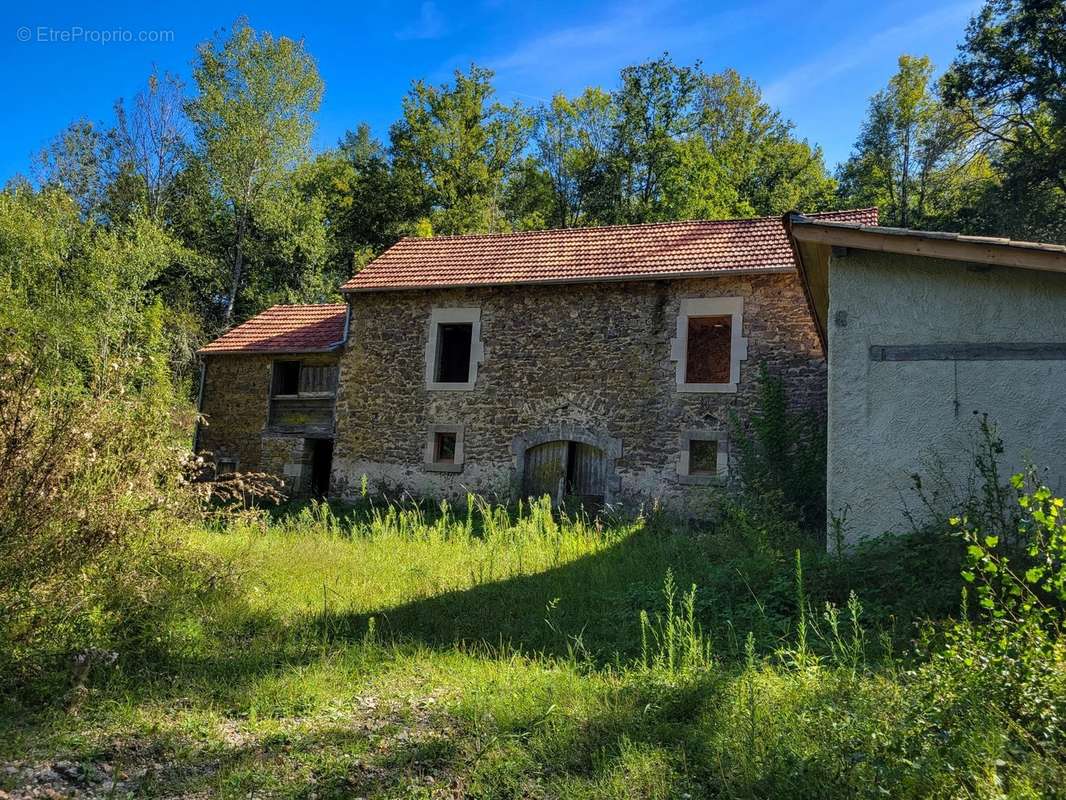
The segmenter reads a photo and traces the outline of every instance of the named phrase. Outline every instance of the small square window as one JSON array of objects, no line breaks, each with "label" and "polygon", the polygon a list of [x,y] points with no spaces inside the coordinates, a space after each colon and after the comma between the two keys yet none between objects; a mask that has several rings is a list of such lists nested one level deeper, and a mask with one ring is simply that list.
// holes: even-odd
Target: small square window
[{"label": "small square window", "polygon": [[720,431],[706,430],[690,430],[681,432],[680,443],[680,456],[678,460],[678,480],[681,485],[702,486],[720,485],[726,481],[728,472],[728,449],[726,435]]},{"label": "small square window", "polygon": [[429,472],[456,473],[462,472],[464,460],[464,426],[457,424],[442,424],[431,426],[428,432],[424,454],[424,469]]},{"label": "small square window", "polygon": [[688,318],[685,383],[694,384],[726,384],[730,382],[731,359],[731,338],[732,318],[728,316],[698,316]]},{"label": "small square window", "polygon": [[300,377],[300,370],[301,366],[299,361],[278,361],[274,363],[273,380],[273,395],[295,395],[299,393]]},{"label": "small square window", "polygon": [[473,327],[472,323],[443,323],[438,326],[437,341],[436,381],[440,383],[465,383],[469,381],[471,349]]},{"label": "small square window", "polygon": [[689,475],[698,476],[713,476],[718,474],[718,442],[714,440],[702,440],[694,439],[689,442]]},{"label": "small square window", "polygon": [[457,433],[453,432],[439,432],[435,434],[434,451],[434,462],[440,464],[455,464],[457,437]]}]

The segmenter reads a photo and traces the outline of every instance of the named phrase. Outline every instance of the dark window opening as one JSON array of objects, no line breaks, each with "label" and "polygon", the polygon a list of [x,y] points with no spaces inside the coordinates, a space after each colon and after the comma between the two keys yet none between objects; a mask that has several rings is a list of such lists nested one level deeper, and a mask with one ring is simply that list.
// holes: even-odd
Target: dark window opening
[{"label": "dark window opening", "polygon": [[274,363],[273,384],[273,395],[294,395],[299,394],[301,365],[299,361],[279,361]]},{"label": "dark window opening", "polygon": [[220,477],[231,474],[236,472],[237,468],[237,461],[234,459],[223,458],[218,460],[216,463],[216,477]]},{"label": "dark window opening", "polygon": [[687,336],[686,383],[726,384],[730,382],[731,364],[731,332],[732,318],[728,316],[704,316],[688,318]]},{"label": "dark window opening", "polygon": [[714,440],[689,440],[689,475],[717,475],[718,471],[717,463],[718,459],[718,442]]},{"label": "dark window opening", "polygon": [[469,382],[470,362],[473,326],[471,323],[439,324],[437,340],[437,383],[464,383]]},{"label": "dark window opening", "polygon": [[455,463],[457,440],[457,434],[454,432],[439,432],[435,434],[434,445],[434,463],[451,464]]}]

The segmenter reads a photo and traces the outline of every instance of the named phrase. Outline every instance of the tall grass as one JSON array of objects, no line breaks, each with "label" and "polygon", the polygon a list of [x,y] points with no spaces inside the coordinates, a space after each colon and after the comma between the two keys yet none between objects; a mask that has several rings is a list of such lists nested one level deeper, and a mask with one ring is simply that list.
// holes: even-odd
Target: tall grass
[{"label": "tall grass", "polygon": [[77,713],[0,714],[0,757],[31,759],[58,752],[85,761],[128,741],[130,761],[151,757],[174,765],[154,788],[141,782],[134,793],[305,797],[312,777],[318,797],[434,796],[426,776],[455,796],[490,797],[987,797],[1052,795],[1066,780],[1060,729],[1052,718],[1066,696],[1066,656],[1057,638],[1045,638],[1022,670],[1006,650],[986,664],[985,624],[928,618],[921,629],[927,645],[911,645],[912,625],[896,640],[890,622],[916,601],[900,592],[897,574],[928,590],[949,577],[924,536],[917,550],[909,538],[851,555],[750,548],[744,528],[697,533],[673,528],[662,518],[604,521],[554,514],[546,501],[506,511],[471,497],[462,503],[417,507],[368,503],[352,511],[315,503],[190,534],[191,547],[240,571],[239,590],[168,621],[170,653],[151,665],[124,665],[97,675]]}]

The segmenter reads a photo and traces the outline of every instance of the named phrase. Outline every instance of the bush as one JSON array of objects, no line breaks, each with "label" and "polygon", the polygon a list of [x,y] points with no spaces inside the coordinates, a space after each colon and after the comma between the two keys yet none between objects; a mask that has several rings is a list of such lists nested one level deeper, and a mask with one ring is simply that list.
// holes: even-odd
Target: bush
[{"label": "bush", "polygon": [[745,422],[734,416],[732,423],[737,447],[739,479],[744,493],[750,497],[777,495],[787,516],[793,510],[804,528],[819,541],[824,542],[826,519],[826,442],[825,421],[811,410],[791,409],[783,379],[772,375],[763,364],[760,368],[759,390],[757,408]]},{"label": "bush", "polygon": [[95,652],[122,649],[124,658],[162,644],[159,620],[211,588],[204,581],[204,561],[182,552],[174,534],[197,507],[198,494],[185,478],[189,450],[167,393],[150,391],[142,380],[144,363],[114,361],[82,390],[49,386],[28,357],[14,350],[0,362],[0,652],[2,681],[21,685],[47,675],[83,672]]}]

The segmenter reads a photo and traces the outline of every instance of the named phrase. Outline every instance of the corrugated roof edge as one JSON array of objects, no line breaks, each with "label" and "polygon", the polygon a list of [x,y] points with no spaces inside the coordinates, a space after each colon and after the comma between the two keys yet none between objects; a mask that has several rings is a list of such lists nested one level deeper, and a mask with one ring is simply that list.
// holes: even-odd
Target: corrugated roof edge
[{"label": "corrugated roof edge", "polygon": [[916,230],[894,227],[871,226],[858,223],[815,219],[797,212],[789,212],[784,215],[783,221],[793,252],[811,315],[815,322],[823,348],[827,352],[825,321],[819,318],[808,275],[808,267],[802,258],[798,241],[865,250],[943,259],[964,263],[980,263],[1004,268],[1066,273],[1066,245],[1015,240],[999,237],[976,236],[949,232]]}]

